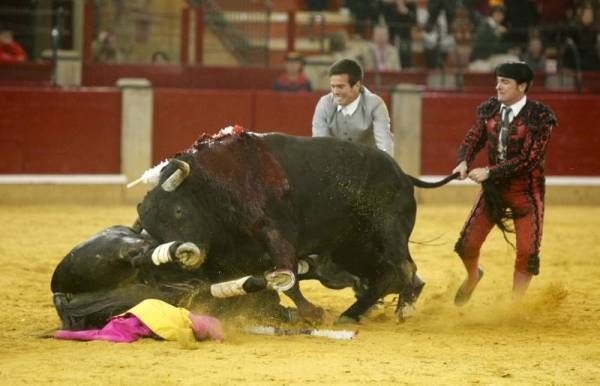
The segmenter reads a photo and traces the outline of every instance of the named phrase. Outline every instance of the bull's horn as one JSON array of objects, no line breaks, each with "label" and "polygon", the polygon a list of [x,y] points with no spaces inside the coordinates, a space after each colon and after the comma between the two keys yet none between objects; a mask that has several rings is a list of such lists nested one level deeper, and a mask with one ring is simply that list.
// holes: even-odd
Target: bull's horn
[{"label": "bull's horn", "polygon": [[186,162],[178,159],[174,159],[170,162],[172,162],[177,166],[177,170],[172,173],[161,185],[161,188],[166,191],[171,192],[177,189],[177,188],[185,179],[190,173],[190,165]]}]

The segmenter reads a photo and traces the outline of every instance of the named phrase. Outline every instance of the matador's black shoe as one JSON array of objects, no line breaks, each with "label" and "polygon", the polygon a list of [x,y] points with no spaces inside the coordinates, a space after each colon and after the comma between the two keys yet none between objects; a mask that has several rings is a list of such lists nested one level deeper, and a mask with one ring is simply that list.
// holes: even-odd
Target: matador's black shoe
[{"label": "matador's black shoe", "polygon": [[461,285],[455,294],[454,303],[457,307],[461,307],[468,303],[474,290],[477,286],[477,285],[484,275],[484,271],[478,267],[479,277],[475,286],[469,291],[467,291],[465,286],[466,282]]}]

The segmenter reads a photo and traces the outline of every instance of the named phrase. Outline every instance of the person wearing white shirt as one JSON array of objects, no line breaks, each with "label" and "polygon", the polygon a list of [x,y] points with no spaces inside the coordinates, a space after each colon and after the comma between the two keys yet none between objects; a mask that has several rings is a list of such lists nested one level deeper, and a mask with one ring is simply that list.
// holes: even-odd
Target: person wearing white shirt
[{"label": "person wearing white shirt", "polygon": [[347,141],[363,144],[380,149],[393,157],[394,153],[393,135],[390,129],[390,117],[385,103],[382,98],[368,90],[363,84],[363,71],[361,67],[355,60],[347,59],[342,59],[330,66],[329,73],[331,92],[320,99],[316,106],[312,121],[312,137],[334,137]]}]

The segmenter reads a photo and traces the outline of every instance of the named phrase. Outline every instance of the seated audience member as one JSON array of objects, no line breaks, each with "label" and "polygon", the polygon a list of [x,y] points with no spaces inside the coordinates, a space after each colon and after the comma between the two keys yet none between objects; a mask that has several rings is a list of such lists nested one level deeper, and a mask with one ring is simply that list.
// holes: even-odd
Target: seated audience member
[{"label": "seated audience member", "polygon": [[416,6],[413,1],[401,0],[383,0],[381,6],[384,17],[389,30],[390,42],[395,45],[397,39],[399,40],[400,62],[402,68],[408,68],[412,67],[412,40],[411,31],[416,25]]},{"label": "seated audience member", "polygon": [[92,42],[92,49],[93,57],[94,61],[99,62],[119,62],[123,61],[123,56],[119,49],[118,49],[116,36],[111,32],[105,31],[101,31],[98,35],[97,39]]},{"label": "seated audience member", "polygon": [[540,17],[537,5],[535,0],[504,0],[504,5],[506,12],[504,22],[508,29],[504,39],[512,45],[515,46],[523,45],[528,39],[528,31],[532,28],[538,25]]},{"label": "seated audience member", "polygon": [[473,38],[472,50],[470,56],[470,62],[469,69],[473,71],[491,72],[498,62],[518,61],[518,58],[514,58],[509,54],[507,44],[502,40],[508,29],[502,25],[505,15],[505,8],[502,6],[493,6],[490,11],[490,16],[488,17],[478,25]]},{"label": "seated audience member", "polygon": [[573,69],[577,69],[577,61],[576,57],[577,53],[573,52],[574,50],[578,51],[580,63],[580,69],[586,71],[600,70],[600,59],[599,54],[600,46],[600,30],[597,24],[592,3],[585,2],[577,8],[575,22],[570,26],[568,34],[573,43],[570,49],[565,50],[564,62],[566,67]]},{"label": "seated audience member", "polygon": [[[425,2],[427,5],[428,18],[424,28],[428,31],[430,31],[436,28],[436,24],[439,24],[439,18],[440,14],[444,18],[444,22],[448,27],[450,32],[452,33],[454,22],[458,12],[459,12],[462,7],[472,25],[477,25],[481,16],[477,10],[476,3],[481,3],[481,1],[471,0],[419,0]],[[493,0],[488,0],[491,4]]]},{"label": "seated audience member", "polygon": [[301,54],[292,51],[287,53],[285,60],[285,72],[276,79],[273,85],[273,89],[276,91],[292,92],[305,91],[311,91],[312,87],[309,79],[303,74],[303,58]]},{"label": "seated audience member", "polygon": [[13,38],[12,31],[8,30],[0,29],[0,63],[10,63],[23,62],[27,60],[27,55],[25,51]]},{"label": "seated audience member", "polygon": [[449,33],[449,27],[444,9],[440,11],[433,26],[429,29],[429,23],[430,17],[429,10],[421,4],[417,9],[417,22],[420,27],[424,29],[422,33],[422,40],[424,52],[425,65],[427,69],[441,68],[444,64],[450,52],[452,52],[456,46],[456,42],[453,35]]},{"label": "seated audience member", "polygon": [[184,308],[173,306],[161,300],[155,299],[146,299],[124,313],[111,318],[103,328],[88,330],[57,330],[53,336],[58,339],[86,341],[100,340],[123,343],[130,343],[145,337],[151,337],[165,340],[178,341],[185,343],[209,339],[220,341],[224,340],[223,330],[218,319],[208,316],[194,314]]},{"label": "seated audience member", "polygon": [[521,57],[521,60],[528,64],[533,71],[536,72],[545,71],[546,65],[545,49],[542,40],[537,36],[532,36],[529,40],[527,45],[527,49]]},{"label": "seated audience member", "polygon": [[353,16],[355,22],[354,29],[355,33],[359,34],[363,38],[367,38],[367,34],[371,30],[371,26],[375,25],[380,15],[381,10],[379,1],[369,0],[346,0],[345,4]]},{"label": "seated audience member", "polygon": [[396,71],[401,69],[399,53],[398,49],[389,43],[389,35],[387,26],[383,25],[378,25],[373,28],[372,42],[369,42],[366,46],[362,56],[364,69],[368,71]]}]

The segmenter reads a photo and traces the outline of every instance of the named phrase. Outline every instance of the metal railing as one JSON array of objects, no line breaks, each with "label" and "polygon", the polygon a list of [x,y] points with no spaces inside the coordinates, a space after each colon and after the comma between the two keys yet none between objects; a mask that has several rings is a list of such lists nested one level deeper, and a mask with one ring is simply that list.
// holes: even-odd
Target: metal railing
[{"label": "metal railing", "polygon": [[266,1],[257,9],[256,1],[241,0],[236,2],[235,11],[225,11],[221,6],[218,0],[202,0],[204,8],[206,24],[213,30],[223,44],[236,58],[243,65],[269,65],[269,50],[270,44],[272,7],[270,1]]}]

